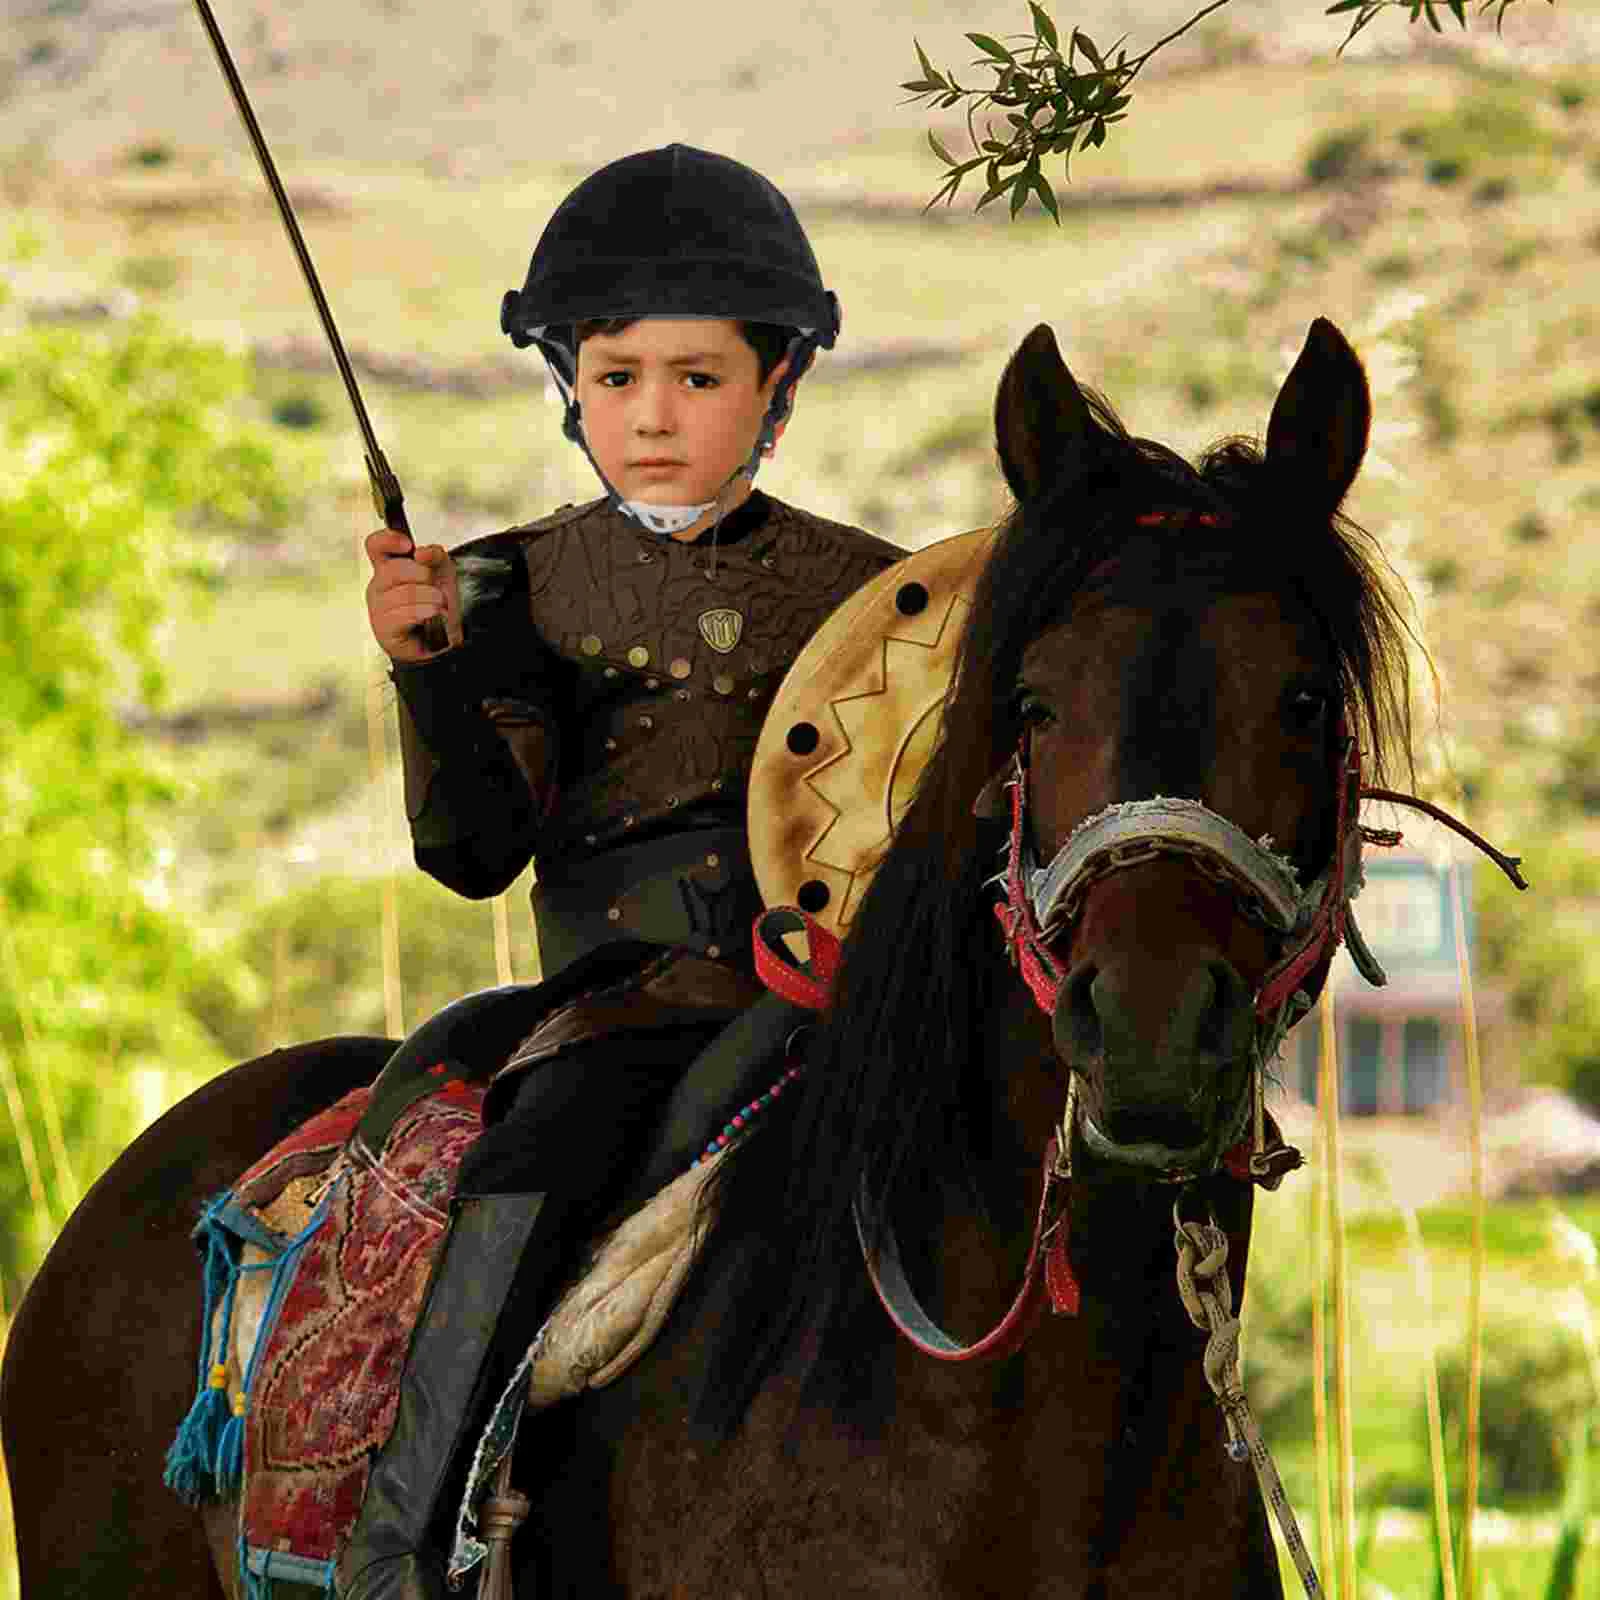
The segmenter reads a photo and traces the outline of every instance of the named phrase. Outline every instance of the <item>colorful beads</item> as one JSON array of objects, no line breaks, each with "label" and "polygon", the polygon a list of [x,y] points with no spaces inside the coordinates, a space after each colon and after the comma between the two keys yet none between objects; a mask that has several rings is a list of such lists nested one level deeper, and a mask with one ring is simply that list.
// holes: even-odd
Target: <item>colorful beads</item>
[{"label": "colorful beads", "polygon": [[691,1164],[691,1169],[724,1150],[741,1134],[746,1131],[753,1118],[780,1096],[785,1086],[801,1074],[802,1068],[797,1066],[791,1068],[763,1094],[740,1109],[717,1137],[710,1142]]},{"label": "colorful beads", "polygon": [[219,1390],[225,1389],[227,1385],[227,1369],[225,1364],[213,1364],[209,1371],[207,1383],[209,1388]]}]

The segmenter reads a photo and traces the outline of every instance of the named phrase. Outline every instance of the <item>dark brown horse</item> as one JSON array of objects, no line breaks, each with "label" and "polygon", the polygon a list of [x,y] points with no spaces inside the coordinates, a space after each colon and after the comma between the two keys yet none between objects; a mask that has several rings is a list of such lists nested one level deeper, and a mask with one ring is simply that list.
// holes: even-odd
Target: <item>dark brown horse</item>
[{"label": "dark brown horse", "polygon": [[[1361,366],[1335,329],[1319,320],[1274,406],[1265,449],[1231,440],[1194,466],[1126,434],[1104,403],[1078,389],[1044,327],[1021,343],[998,388],[999,458],[1017,501],[981,578],[937,749],[857,918],[798,1092],[767,1111],[717,1175],[718,1220],[683,1297],[653,1351],[620,1383],[526,1423],[515,1477],[535,1503],[516,1545],[519,1592],[549,1596],[908,1597],[1277,1596],[1282,1590],[1262,1500],[1249,1466],[1232,1458],[1173,1277],[1173,1201],[1227,1230],[1235,1300],[1242,1294],[1253,1190],[1218,1165],[1248,1127],[1262,988],[1296,940],[1205,850],[1108,855],[1059,900],[1039,868],[1047,1007],[1006,959],[990,886],[1008,830],[975,801],[1014,760],[1026,781],[1025,858],[1050,864],[1080,822],[1126,803],[1179,795],[1312,883],[1338,856],[1349,729],[1373,764],[1406,751],[1403,635],[1358,532],[1337,515],[1365,448],[1370,413]],[[14,1487],[25,1600],[221,1594],[201,1525],[161,1485],[162,1458],[191,1386],[199,1302],[187,1231],[202,1201],[306,1115],[376,1072],[382,1041],[329,1041],[240,1066],[167,1114],[105,1175],[68,1225],[18,1313],[4,1376],[5,1445]],[[978,1337],[1007,1310],[1029,1249],[1044,1151],[1079,1083],[1069,1235],[1082,1310],[1043,1321],[1019,1353],[991,1366],[932,1361],[897,1336],[867,1289],[851,1206],[862,1199],[878,1245],[893,1234],[919,1297],[958,1338]],[[207,1517],[231,1584],[231,1530],[223,1507]],[[1313,995],[1327,970],[1325,941],[1292,983]]]}]

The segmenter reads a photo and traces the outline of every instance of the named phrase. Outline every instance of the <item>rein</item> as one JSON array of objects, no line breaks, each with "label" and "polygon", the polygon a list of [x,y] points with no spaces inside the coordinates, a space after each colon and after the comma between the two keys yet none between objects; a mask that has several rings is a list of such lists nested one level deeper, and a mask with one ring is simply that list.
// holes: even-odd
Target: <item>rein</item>
[{"label": "rein", "polygon": [[[1064,974],[1048,946],[1074,923],[1093,884],[1119,870],[1165,855],[1177,855],[1232,891],[1241,914],[1266,925],[1287,947],[1263,975],[1254,998],[1250,1135],[1229,1147],[1217,1166],[1235,1179],[1273,1189],[1303,1160],[1264,1110],[1263,1070],[1290,1026],[1313,1004],[1304,986],[1346,940],[1359,971],[1376,986],[1387,981],[1356,926],[1350,905],[1363,886],[1363,847],[1399,845],[1399,832],[1362,827],[1355,814],[1362,798],[1380,799],[1426,812],[1487,853],[1519,889],[1527,889],[1518,858],[1504,855],[1443,810],[1407,794],[1363,786],[1359,750],[1341,715],[1338,734],[1334,860],[1320,878],[1302,889],[1289,861],[1198,801],[1157,799],[1114,805],[1080,824],[1046,867],[1034,860],[1026,828],[1027,740],[1019,742],[1008,782],[1011,818],[1004,871],[988,883],[1004,883],[1004,899],[994,906],[1008,952],[1039,1008],[1053,1018]],[[1068,1254],[1072,1142],[1081,1122],[1087,1143],[1115,1159],[1119,1151],[1078,1108],[1077,1075],[1071,1074],[1062,1120],[1046,1144],[1039,1207],[1020,1288],[1006,1313],[987,1334],[967,1345],[949,1335],[924,1309],[904,1270],[893,1225],[871,1207],[864,1183],[851,1204],[858,1240],[876,1296],[900,1333],[922,1354],[948,1364],[984,1364],[1019,1352],[1045,1313],[1075,1315],[1082,1297]],[[1226,1272],[1228,1237],[1214,1222],[1185,1222],[1179,1213],[1182,1190],[1174,1210],[1178,1289],[1191,1322],[1207,1337],[1202,1369],[1224,1415],[1228,1459],[1250,1462],[1309,1598],[1324,1593],[1279,1474],[1246,1399],[1238,1369],[1240,1329]],[[753,942],[757,974],[768,987],[797,1005],[823,1011],[841,962],[841,941],[802,910],[780,906],[757,917]],[[1205,1174],[1181,1161],[1158,1174],[1164,1180],[1185,1184]],[[802,968],[781,937],[804,931],[810,959]]]}]

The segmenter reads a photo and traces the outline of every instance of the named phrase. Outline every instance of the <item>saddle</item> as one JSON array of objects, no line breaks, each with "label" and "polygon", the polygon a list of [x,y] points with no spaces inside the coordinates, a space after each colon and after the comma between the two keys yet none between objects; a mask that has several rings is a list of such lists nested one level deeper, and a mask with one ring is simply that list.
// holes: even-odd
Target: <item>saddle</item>
[{"label": "saddle", "polygon": [[[359,1513],[371,1461],[393,1427],[406,1351],[445,1232],[458,1164],[479,1133],[486,1087],[447,1062],[414,1076],[404,1095],[385,1096],[383,1082],[355,1090],[262,1158],[208,1207],[195,1233],[206,1259],[206,1324],[200,1394],[168,1457],[168,1483],[190,1502],[239,1496],[240,1553],[247,1593],[264,1593],[277,1583],[327,1589],[340,1550]],[[649,1348],[677,1297],[698,1245],[695,1202],[716,1161],[691,1162],[770,1077],[804,1012],[769,994],[725,1028],[686,1069],[623,1208],[627,1221],[593,1247],[575,1282],[549,1286],[544,1322],[496,1411],[470,1478],[453,1571],[465,1571],[489,1551],[475,1535],[474,1509],[495,1467],[508,1455],[521,1414],[618,1380]]]}]

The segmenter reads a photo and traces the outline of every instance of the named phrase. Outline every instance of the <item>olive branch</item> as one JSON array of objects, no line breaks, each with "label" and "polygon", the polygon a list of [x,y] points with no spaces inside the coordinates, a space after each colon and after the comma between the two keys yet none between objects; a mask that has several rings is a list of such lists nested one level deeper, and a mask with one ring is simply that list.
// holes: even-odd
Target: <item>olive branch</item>
[{"label": "olive branch", "polygon": [[[1082,28],[1072,28],[1063,51],[1057,24],[1035,0],[1028,0],[1033,30],[1000,38],[976,31],[964,35],[981,53],[968,66],[995,75],[986,87],[963,87],[952,72],[936,70],[917,39],[913,39],[922,76],[899,85],[910,94],[902,104],[925,102],[943,111],[965,101],[967,130],[975,156],[959,161],[930,127],[926,134],[931,150],[947,168],[938,190],[923,209],[952,201],[968,175],[983,167],[986,189],[973,209],[980,210],[1009,192],[1012,219],[1034,198],[1060,226],[1058,198],[1042,167],[1047,157],[1061,156],[1063,179],[1068,182],[1073,151],[1103,146],[1110,125],[1124,118],[1131,99],[1129,88],[1137,74],[1159,52],[1229,1],[1213,0],[1183,24],[1131,59],[1120,40],[1104,53]],[[1335,0],[1325,14],[1355,13],[1339,53],[1384,9],[1406,9],[1412,24],[1424,18],[1436,32],[1443,32],[1439,12],[1446,8],[1463,29],[1467,26],[1468,0]],[[1478,0],[1479,13],[1497,6],[1496,32],[1513,0]],[[987,109],[1004,113],[999,134],[992,118],[977,122]]]}]

